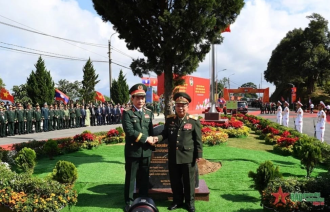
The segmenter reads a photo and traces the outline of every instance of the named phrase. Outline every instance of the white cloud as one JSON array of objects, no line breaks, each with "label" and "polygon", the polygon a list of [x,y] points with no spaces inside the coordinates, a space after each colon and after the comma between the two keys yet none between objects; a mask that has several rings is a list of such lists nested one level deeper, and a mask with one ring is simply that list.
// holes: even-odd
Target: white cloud
[{"label": "white cloud", "polygon": [[[328,20],[330,20],[330,9],[328,5],[328,0],[275,0],[247,0],[237,20],[231,27],[232,32],[222,34],[225,38],[223,44],[216,47],[217,70],[228,69],[224,72],[219,72],[219,78],[230,76],[232,83],[231,87],[240,85],[247,82],[253,82],[258,86],[261,82],[261,74],[265,70],[272,51],[289,30],[296,28],[305,28],[309,21],[306,16],[314,13],[319,13]],[[111,35],[114,33],[111,24],[103,22],[93,9],[91,1],[87,3],[82,1],[68,0],[33,0],[21,1],[0,1],[0,15],[7,17],[48,34],[76,40],[107,45]],[[83,58],[90,58],[94,60],[108,60],[108,48],[99,48],[78,44],[70,45],[66,42],[13,28],[0,24],[0,42],[10,43],[35,49]],[[38,54],[33,56],[0,49],[0,75],[9,89],[16,85],[25,83],[38,58]],[[82,69],[85,62],[69,61],[44,57],[47,69],[51,71],[52,78],[56,82],[61,79],[73,80],[82,80]],[[109,96],[109,63],[93,63],[101,81],[96,87],[96,89]],[[125,42],[118,38],[118,34],[113,34],[111,41],[112,46],[135,58],[144,56],[137,51],[131,51],[127,50]],[[117,79],[120,68],[125,72],[129,86],[142,81],[133,75],[131,71],[112,64],[112,77]],[[193,75],[200,77],[208,77],[211,66],[210,55],[207,55]],[[115,62],[128,67],[131,62],[131,58],[112,50],[112,58]],[[262,87],[271,87],[271,93],[276,88],[272,85],[262,80]],[[17,24],[0,16],[0,21],[16,25]],[[0,43],[0,45],[15,48],[4,44]]]}]

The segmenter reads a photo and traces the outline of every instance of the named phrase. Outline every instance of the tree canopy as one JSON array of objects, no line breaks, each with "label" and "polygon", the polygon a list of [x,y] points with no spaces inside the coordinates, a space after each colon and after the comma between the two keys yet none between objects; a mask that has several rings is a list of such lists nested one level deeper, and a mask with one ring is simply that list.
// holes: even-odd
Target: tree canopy
[{"label": "tree canopy", "polygon": [[[243,84],[239,87],[253,88],[257,89],[257,85],[256,85],[252,82],[248,82]],[[244,93],[244,97],[249,98],[258,98],[258,95],[255,93]]]},{"label": "tree canopy", "polygon": [[47,71],[45,64],[43,60],[40,56],[36,64],[35,65],[36,70],[31,72],[31,73],[27,80],[26,86],[26,90],[28,95],[31,99],[34,104],[38,102],[41,106],[45,103],[51,104],[54,100],[55,94],[54,83],[50,74],[50,71]]},{"label": "tree canopy", "polygon": [[77,80],[73,82],[71,82],[65,79],[61,79],[56,83],[57,89],[58,89],[67,95],[70,99],[75,100],[79,98],[80,98],[80,90],[82,89],[82,85],[80,81]]},{"label": "tree canopy", "polygon": [[91,60],[89,59],[86,63],[83,68],[83,73],[82,88],[80,91],[81,96],[83,100],[87,103],[90,101],[93,101],[95,96],[95,88],[96,84],[101,80],[98,80],[98,74],[96,74],[96,72],[94,68]]},{"label": "tree canopy", "polygon": [[32,102],[31,98],[27,95],[27,84],[22,84],[18,86],[16,85],[14,85],[12,89],[13,91],[13,95],[16,102],[19,102],[24,104],[28,103],[32,103]]},{"label": "tree canopy", "polygon": [[265,79],[269,82],[273,83],[278,87],[282,85],[290,83],[294,84],[298,87],[307,89],[307,93],[310,94],[314,91],[316,81],[321,85],[329,79],[330,69],[330,34],[328,28],[328,21],[324,19],[321,15],[315,13],[307,17],[310,21],[309,25],[304,29],[296,29],[290,30],[273,51],[270,60],[269,60],[267,69],[264,73]]},{"label": "tree canopy", "polygon": [[120,104],[127,103],[129,99],[129,89],[128,85],[126,81],[125,75],[124,75],[122,70],[121,69],[118,78],[118,80],[113,80],[112,86],[110,90],[111,94],[112,101],[117,104],[120,103]]},{"label": "tree canopy", "polygon": [[[128,49],[133,50],[138,50],[143,53],[146,58],[134,59],[130,66],[134,75],[142,76],[143,74],[147,74],[151,71],[159,75],[164,72],[164,93],[166,108],[165,114],[171,113],[170,102],[175,80],[181,83],[182,76],[189,74],[195,71],[199,62],[203,61],[205,56],[209,51],[212,43],[218,44],[222,42],[221,31],[234,22],[239,14],[244,4],[244,0],[207,0],[203,1],[195,0],[161,0],[153,1],[145,0],[133,1],[111,0],[107,1],[101,0],[93,0],[95,10],[102,18],[104,22],[108,21],[112,23],[120,38],[125,40]],[[176,76],[173,81],[173,74]]]},{"label": "tree canopy", "polygon": [[0,90],[1,88],[6,86],[1,78],[0,79]]}]

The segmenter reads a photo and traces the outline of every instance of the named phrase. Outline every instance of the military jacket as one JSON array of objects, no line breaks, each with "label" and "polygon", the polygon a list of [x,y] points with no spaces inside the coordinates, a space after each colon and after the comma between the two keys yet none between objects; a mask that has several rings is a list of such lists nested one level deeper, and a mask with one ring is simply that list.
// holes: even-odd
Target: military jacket
[{"label": "military jacket", "polygon": [[76,115],[76,117],[80,117],[81,115],[80,109],[78,107],[75,111]]},{"label": "military jacket", "polygon": [[122,121],[122,125],[125,133],[125,157],[150,157],[153,149],[155,149],[150,144],[146,142],[148,136],[153,136],[152,112],[149,109],[145,108],[142,109],[143,113],[141,113],[135,109],[135,106],[130,108],[123,111]]},{"label": "military jacket", "polygon": [[10,111],[9,109],[7,112],[6,110],[7,118],[8,122],[14,122],[15,120],[15,111],[13,110]]},{"label": "military jacket", "polygon": [[54,117],[54,110],[49,110],[49,119],[53,119]]},{"label": "military jacket", "polygon": [[33,110],[31,109],[25,109],[25,114],[24,114],[27,121],[32,121],[33,117]]},{"label": "military jacket", "polygon": [[59,109],[59,118],[62,119],[64,118],[64,110],[63,109]]},{"label": "military jacket", "polygon": [[15,117],[18,122],[20,122],[24,121],[25,117],[24,116],[24,112],[26,111],[22,110],[16,110],[15,116],[17,117]]},{"label": "military jacket", "polygon": [[59,115],[60,112],[59,109],[55,109],[54,112],[54,118],[59,118],[60,113]]},{"label": "military jacket", "polygon": [[7,116],[6,112],[2,111],[1,113],[0,111],[0,122],[1,124],[5,124],[7,121]]},{"label": "military jacket", "polygon": [[75,108],[70,108],[69,110],[70,116],[71,118],[75,118],[76,117]]},{"label": "military jacket", "polygon": [[42,111],[42,118],[47,119],[49,119],[49,109],[47,108],[43,108]]},{"label": "military jacket", "polygon": [[35,110],[34,113],[34,120],[37,121],[41,121],[42,117],[42,114],[40,110]]},{"label": "military jacket", "polygon": [[199,119],[191,115],[186,114],[180,124],[179,118],[175,115],[171,115],[167,116],[163,132],[158,137],[159,141],[167,139],[168,145],[168,157],[169,163],[180,164],[190,163],[194,162],[198,158],[202,158],[202,150],[203,148],[201,132],[201,125]]}]

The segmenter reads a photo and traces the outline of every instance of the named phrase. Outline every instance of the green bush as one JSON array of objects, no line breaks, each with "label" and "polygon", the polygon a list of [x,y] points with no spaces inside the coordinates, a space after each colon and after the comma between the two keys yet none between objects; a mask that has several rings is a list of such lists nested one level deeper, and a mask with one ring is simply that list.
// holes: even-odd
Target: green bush
[{"label": "green bush", "polygon": [[61,183],[68,184],[74,184],[74,183],[77,179],[78,178],[77,169],[73,163],[66,161],[58,161],[56,164],[52,174],[52,179],[57,181]]},{"label": "green bush", "polygon": [[54,140],[50,139],[44,144],[44,148],[43,146],[45,152],[51,160],[54,156],[58,155],[59,151],[59,148],[57,142]]},{"label": "green bush", "polygon": [[36,164],[36,155],[35,151],[30,148],[25,147],[20,151],[19,151],[15,159],[15,162],[18,167],[21,171],[28,172],[26,173],[32,174],[34,170],[34,168]]},{"label": "green bush", "polygon": [[33,149],[35,151],[38,158],[45,155],[44,154],[43,147],[46,142],[47,141],[40,141],[34,140],[30,141],[21,143],[13,144],[13,149],[18,152],[22,150],[22,149],[26,147],[29,148]]},{"label": "green bush", "polygon": [[309,178],[312,172],[315,167],[322,159],[321,149],[317,146],[312,143],[304,143],[298,151],[298,157],[303,165],[304,165],[307,172],[307,177]]},{"label": "green bush", "polygon": [[82,133],[82,134],[85,133],[92,133],[92,132],[88,130],[84,130]]},{"label": "green bush", "polygon": [[273,147],[273,152],[280,155],[285,156],[291,156],[293,153],[293,146],[291,145],[287,147],[285,146],[281,146],[277,144],[276,143]]},{"label": "green bush", "polygon": [[272,180],[276,178],[280,178],[283,176],[282,175],[279,171],[279,167],[277,166],[275,167],[271,161],[265,161],[264,163],[260,164],[260,166],[258,168],[256,173],[255,174],[252,170],[248,173],[248,177],[252,178],[253,182],[254,180],[254,185],[251,186],[251,188],[253,188],[259,191],[260,194],[262,194],[262,191],[266,188],[268,183]]},{"label": "green bush", "polygon": [[115,128],[118,132],[119,135],[121,135],[125,132],[124,131],[122,127],[119,127]]}]

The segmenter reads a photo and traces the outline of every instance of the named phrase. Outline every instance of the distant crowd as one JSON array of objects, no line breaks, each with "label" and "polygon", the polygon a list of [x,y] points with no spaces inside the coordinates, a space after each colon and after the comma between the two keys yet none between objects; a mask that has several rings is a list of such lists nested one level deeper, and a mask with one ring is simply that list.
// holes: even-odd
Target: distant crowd
[{"label": "distant crowd", "polygon": [[[124,104],[113,104],[109,102],[104,102],[94,103],[90,102],[86,104],[84,102],[80,103],[77,101],[68,104],[68,105],[57,102],[58,103],[49,105],[46,103],[40,107],[38,103],[33,107],[29,102],[25,105],[18,103],[13,104],[1,102],[0,107],[0,137],[13,136],[17,134],[37,133],[74,128],[117,124],[121,123],[121,117],[124,109],[131,107],[130,103]],[[145,106],[159,115],[161,108],[161,104],[156,102],[153,104],[148,104]]]}]

